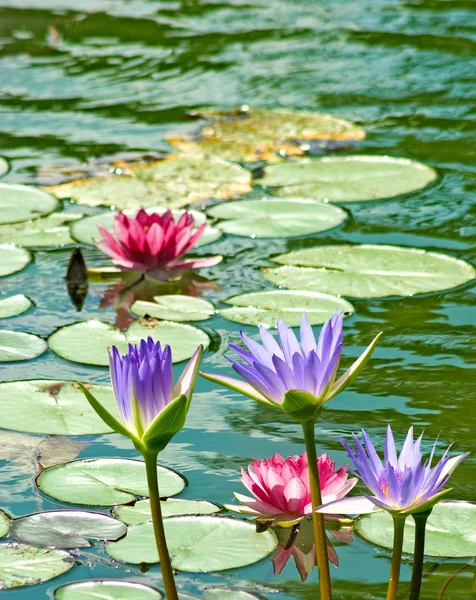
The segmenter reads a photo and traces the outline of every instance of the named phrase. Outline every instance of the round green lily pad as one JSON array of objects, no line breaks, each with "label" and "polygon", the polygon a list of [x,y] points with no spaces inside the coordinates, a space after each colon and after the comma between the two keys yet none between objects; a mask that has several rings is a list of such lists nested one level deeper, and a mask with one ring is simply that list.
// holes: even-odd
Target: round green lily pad
[{"label": "round green lily pad", "polygon": [[473,279],[476,274],[475,269],[470,264],[447,255],[418,249],[394,246],[366,245],[334,245],[315,247],[288,253],[276,257],[271,260],[286,266],[275,268],[262,268],[265,279],[279,286],[296,290],[318,291],[360,298],[395,296],[407,296],[444,290],[464,284]]},{"label": "round green lily pad", "polygon": [[390,198],[421,189],[436,179],[437,175],[433,169],[421,163],[407,159],[384,156],[369,156],[352,156],[326,157],[319,159],[305,159],[301,161],[276,164],[265,168],[263,178],[256,181],[262,185],[273,189],[274,194],[280,196],[300,195],[320,201],[341,202],[355,202]]},{"label": "round green lily pad", "polygon": [[15,184],[0,183],[0,223],[16,223],[44,216],[58,209],[60,206],[58,199],[47,193],[33,187]]},{"label": "round green lily pad", "polygon": [[16,295],[5,298],[0,299],[0,319],[4,318],[8,318],[19,315],[29,310],[33,305],[32,301],[27,297],[22,294],[16,294]]},{"label": "round green lily pad", "polygon": [[125,581],[111,580],[94,580],[90,581],[82,581],[68,584],[57,589],[54,596],[55,600],[157,600],[161,600],[163,596],[159,591],[151,587],[142,584]]},{"label": "round green lily pad", "polygon": [[131,175],[124,175],[93,179],[82,179],[45,189],[61,198],[74,198],[78,203],[93,206],[109,206],[119,209],[134,209],[154,207],[160,205],[168,208],[183,206],[199,200],[210,198],[229,198],[237,194],[249,193],[251,186],[251,173],[237,165],[215,158],[207,158],[185,154],[174,154],[169,158],[148,165],[130,166]]},{"label": "round green lily pad", "polygon": [[0,277],[9,275],[19,271],[26,267],[31,262],[32,258],[31,254],[25,249],[16,247],[10,244],[0,244]]},{"label": "round green lily pad", "polygon": [[12,362],[30,360],[42,354],[48,349],[48,345],[45,340],[35,335],[27,333],[5,330],[0,330],[0,362]]},{"label": "round green lily pad", "polygon": [[[425,541],[425,555],[437,557],[458,558],[474,557],[476,553],[476,534],[474,526],[476,518],[476,503],[457,501],[438,502],[427,521]],[[355,529],[358,534],[370,542],[383,547],[392,548],[393,544],[393,520],[390,514],[385,511],[380,511],[367,515],[362,515],[355,522]],[[411,516],[406,519],[403,549],[405,553],[413,553],[415,526]]]},{"label": "round green lily pad", "polygon": [[149,315],[156,318],[179,322],[184,321],[200,321],[210,319],[215,313],[215,307],[209,302],[201,298],[176,294],[178,295],[163,295],[154,297],[154,302],[142,301],[137,301],[133,303],[130,310],[135,314],[141,316]]},{"label": "round green lily pad", "polygon": [[219,314],[226,319],[243,324],[256,326],[263,325],[269,328],[275,328],[278,319],[282,319],[286,323],[293,327],[299,326],[302,315],[305,312],[312,326],[322,324],[331,317],[336,310],[343,311],[346,317],[354,313],[354,307],[344,299],[319,292],[278,290],[271,291],[257,292],[239,295],[226,299],[225,303],[233,305],[234,307],[220,310]]},{"label": "round green lily pad", "polygon": [[67,549],[87,547],[92,546],[90,539],[99,540],[116,540],[126,535],[127,527],[120,521],[100,513],[76,510],[61,510],[40,512],[13,520],[10,529],[10,534],[20,542],[40,547],[58,548]]},{"label": "round green lily pad", "polygon": [[4,536],[8,535],[10,526],[11,519],[9,517],[4,511],[0,510],[0,537],[4,537]]},{"label": "round green lily pad", "polygon": [[[47,380],[25,380],[0,383],[0,411],[2,415],[1,424],[2,428],[22,432],[57,435],[88,435],[110,433],[110,429],[90,406],[83,393],[79,388],[76,383]],[[119,419],[111,386],[92,385],[90,390],[106,409]]]},{"label": "round green lily pad", "polygon": [[303,198],[269,199],[259,200],[244,200],[219,204],[210,209],[207,213],[212,217],[222,219],[217,226],[227,233],[242,236],[257,238],[290,237],[308,235],[328,230],[340,225],[347,217],[346,212],[335,206]]},{"label": "round green lily pad", "polygon": [[143,319],[132,324],[125,333],[102,321],[93,320],[80,322],[60,328],[51,335],[48,341],[51,350],[63,358],[75,362],[100,366],[109,366],[107,348],[113,345],[117,347],[120,352],[126,353],[128,343],[136,344],[150,336],[155,340],[171,346],[174,363],[189,359],[201,343],[206,348],[210,342],[208,335],[198,328],[188,325],[167,321],[147,320]]},{"label": "round green lily pad", "polygon": [[[169,517],[183,515],[200,515],[218,513],[222,509],[217,505],[211,502],[198,500],[170,499],[161,502],[162,514],[164,518]],[[137,501],[133,506],[125,505],[114,508],[112,512],[115,516],[127,525],[136,525],[152,520],[149,500]]]},{"label": "round green lily pad", "polygon": [[36,247],[59,247],[73,244],[74,242],[70,235],[69,228],[69,224],[82,217],[82,214],[57,212],[45,217],[36,219],[26,222],[0,225],[0,243],[13,243],[17,246]]},{"label": "round green lily pad", "polygon": [[9,169],[9,165],[6,159],[2,157],[0,157],[0,177],[1,177],[7,173]]},{"label": "round green lily pad", "polygon": [[342,140],[349,141],[360,140],[365,137],[365,132],[350,122],[332,115],[286,109],[262,109],[245,106],[233,111],[209,110],[199,110],[195,115],[206,118],[207,122],[201,129],[196,141],[189,138],[169,138],[168,140],[174,147],[187,152],[201,153],[205,156],[212,155],[235,161],[249,161],[266,160],[271,163],[281,159],[286,155],[301,155],[305,151],[303,146],[292,142],[302,142],[306,140]]},{"label": "round green lily pad", "polygon": [[[179,516],[165,519],[164,524],[173,569],[190,572],[209,572],[236,568],[255,563],[269,555],[276,548],[277,542],[275,534],[270,530],[257,534],[255,523],[230,517],[210,516]],[[158,556],[151,522],[129,527],[127,536],[118,542],[106,543],[106,552],[113,558],[124,562],[136,564],[158,562]]]},{"label": "round green lily pad", "polygon": [[[110,211],[86,217],[72,223],[70,228],[72,237],[79,242],[87,244],[94,244],[94,240],[100,237],[98,226],[100,224],[113,234],[114,232],[114,221],[117,211]],[[222,236],[222,231],[208,225],[195,247],[202,246],[215,241]],[[202,212],[193,210],[188,211],[193,216],[197,227],[206,222],[206,215]],[[152,207],[147,209],[147,213],[157,212],[160,214],[166,211],[165,207]],[[172,210],[176,222],[185,210]],[[129,216],[134,218],[137,213],[137,209],[123,211]]]},{"label": "round green lily pad", "polygon": [[[79,460],[51,467],[43,471],[37,478],[37,485],[44,493],[62,502],[92,506],[111,506],[128,503],[136,500],[136,496],[148,496],[148,489],[145,466],[142,461],[125,459],[105,458]],[[186,481],[179,473],[158,465],[158,472],[159,486],[161,497],[166,497],[176,495],[186,486]]]},{"label": "round green lily pad", "polygon": [[74,562],[68,553],[60,550],[40,548],[13,543],[0,544],[0,590],[20,587],[38,584],[59,576],[70,570],[74,566]]}]

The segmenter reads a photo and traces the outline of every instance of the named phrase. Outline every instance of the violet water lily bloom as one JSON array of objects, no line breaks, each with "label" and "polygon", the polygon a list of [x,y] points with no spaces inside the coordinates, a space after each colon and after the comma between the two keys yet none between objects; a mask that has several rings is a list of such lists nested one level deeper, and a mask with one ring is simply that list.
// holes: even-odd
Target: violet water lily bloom
[{"label": "violet water lily bloom", "polygon": [[203,377],[237,391],[267,405],[280,407],[299,422],[315,420],[323,404],[339,393],[352,382],[371,356],[380,334],[374,340],[355,363],[336,381],[336,375],[341,357],[343,342],[343,312],[335,314],[325,323],[317,341],[306,314],[302,314],[299,342],[292,329],[281,320],[277,320],[278,340],[263,326],[259,327],[262,345],[241,332],[241,337],[247,349],[246,350],[233,343],[229,344],[241,360],[229,359],[235,372],[243,378],[245,382],[225,376],[200,372]]},{"label": "violet water lily bloom", "polygon": [[[305,517],[312,515],[312,508],[307,456],[304,452],[301,456],[292,456],[285,459],[277,453],[271,458],[260,461],[254,459],[253,464],[248,466],[248,471],[242,470],[242,482],[253,497],[246,496],[238,493],[234,494],[243,506],[234,506],[226,505],[228,509],[244,514],[256,517],[260,521],[270,521],[274,524],[289,526],[300,521]],[[348,478],[346,465],[335,470],[335,463],[324,453],[317,460],[322,495],[324,503],[343,498],[357,483],[357,478]]]},{"label": "violet water lily bloom", "polygon": [[141,208],[134,219],[129,217],[121,211],[116,216],[114,222],[114,229],[115,237],[104,227],[98,223],[101,238],[95,242],[99,249],[112,258],[115,264],[125,270],[161,272],[168,270],[189,269],[212,266],[223,260],[221,256],[186,260],[180,260],[198,242],[205,230],[206,224],[196,227],[193,215],[185,210],[176,223],[172,211],[168,210],[162,214],[156,213],[149,213]]},{"label": "violet water lily bloom", "polygon": [[360,477],[370,491],[370,494],[334,502],[320,507],[317,512],[332,514],[357,514],[374,511],[382,508],[394,514],[406,515],[428,511],[452,489],[443,489],[455,468],[467,457],[468,453],[450,458],[448,448],[434,467],[432,464],[437,442],[436,441],[428,459],[424,463],[420,449],[422,435],[414,442],[413,427],[410,428],[401,451],[398,457],[391,428],[388,425],[383,462],[379,457],[368,435],[362,430],[363,444],[357,435],[353,435],[355,447],[350,447],[346,440],[341,440],[354,466],[353,472]]},{"label": "violet water lily bloom", "polygon": [[172,353],[169,345],[163,346],[150,337],[146,340],[142,340],[138,346],[129,344],[127,353],[123,356],[114,345],[109,351],[111,382],[122,424],[100,404],[84,386],[80,385],[89,402],[103,420],[115,431],[130,438],[140,453],[161,451],[184,425],[193,392],[203,348],[199,346],[183,371],[178,381],[174,384],[172,366]]}]

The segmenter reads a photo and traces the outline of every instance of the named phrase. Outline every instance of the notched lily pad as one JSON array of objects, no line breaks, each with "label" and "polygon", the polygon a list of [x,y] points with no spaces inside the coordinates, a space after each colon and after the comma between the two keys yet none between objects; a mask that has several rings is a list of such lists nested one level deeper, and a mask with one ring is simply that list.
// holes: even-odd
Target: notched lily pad
[{"label": "notched lily pad", "polygon": [[179,362],[190,358],[200,344],[207,348],[211,340],[205,332],[193,326],[169,321],[159,321],[155,319],[143,319],[133,323],[125,333],[117,329],[112,325],[101,321],[93,320],[80,322],[60,328],[53,333],[48,340],[51,350],[63,358],[78,363],[102,366],[109,366],[107,348],[115,345],[122,353],[126,354],[128,344],[139,344],[141,340],[150,337],[164,345],[168,343],[171,347],[174,362]]},{"label": "notched lily pad", "polygon": [[178,295],[163,295],[154,297],[154,302],[142,301],[140,300],[133,303],[130,311],[137,315],[142,316],[148,315],[156,318],[179,322],[186,321],[202,321],[211,318],[215,313],[215,307],[209,302],[201,298],[176,294]]},{"label": "notched lily pad", "polygon": [[33,306],[33,302],[27,297],[22,294],[16,294],[16,295],[5,298],[0,299],[0,319],[14,317],[22,314],[27,311]]},{"label": "notched lily pad", "polygon": [[292,237],[313,234],[331,229],[341,224],[347,217],[345,211],[333,205],[315,202],[305,198],[293,198],[279,199],[267,198],[260,200],[244,200],[220,204],[215,206],[208,211],[209,216],[223,220],[218,223],[217,227],[228,233],[240,236],[264,238]]},{"label": "notched lily pad", "polygon": [[[92,506],[110,506],[129,503],[136,500],[136,496],[148,496],[148,490],[145,465],[142,461],[125,459],[99,458],[100,459],[79,460],[46,469],[37,477],[37,484],[40,490],[46,494],[62,502]],[[162,498],[175,495],[182,491],[187,482],[179,473],[162,466],[157,466],[160,492]]]},{"label": "notched lily pad", "polygon": [[234,307],[220,310],[219,314],[226,319],[243,324],[256,326],[263,325],[269,328],[275,328],[278,319],[282,319],[286,323],[292,327],[299,326],[302,315],[305,312],[312,326],[322,324],[331,317],[336,310],[343,311],[346,317],[354,313],[354,307],[344,299],[334,296],[317,292],[304,291],[270,290],[272,291],[257,292],[239,295],[226,299],[225,303],[233,305]]},{"label": "notched lily pad", "polygon": [[48,345],[45,340],[35,335],[27,333],[7,330],[0,330],[0,362],[13,362],[29,360],[38,357],[48,349]]},{"label": "notched lily pad", "polygon": [[184,206],[193,202],[210,198],[228,198],[249,192],[251,188],[251,174],[237,165],[215,158],[206,158],[183,154],[174,154],[170,158],[150,164],[131,167],[131,175],[121,175],[108,178],[82,179],[44,189],[61,198],[74,198],[78,203],[93,206],[109,206],[119,209],[134,209],[154,207],[159,205],[168,208]]},{"label": "notched lily pad", "polygon": [[[275,534],[270,530],[258,534],[254,523],[235,518],[215,516],[180,516],[165,519],[164,524],[173,569],[190,572],[209,572],[236,568],[255,563],[269,555],[276,548],[277,542]],[[112,558],[134,564],[159,562],[151,521],[142,524],[130,527],[126,537],[119,541],[106,544],[106,551]]]},{"label": "notched lily pad", "polygon": [[144,584],[115,580],[94,580],[90,581],[82,581],[68,584],[59,588],[55,592],[55,600],[157,600],[161,600],[163,596],[160,591]]},{"label": "notched lily pad", "polygon": [[70,223],[82,218],[82,214],[76,213],[68,213],[58,212],[45,217],[32,220],[26,222],[0,225],[0,243],[13,243],[17,246],[36,247],[60,247],[73,244],[74,240],[70,236],[69,227]]},{"label": "notched lily pad", "polygon": [[0,183],[0,224],[24,222],[25,221],[47,215],[61,207],[58,199],[51,195],[34,187],[16,184]]},{"label": "notched lily pad", "polygon": [[0,589],[8,589],[38,584],[59,576],[70,570],[74,566],[74,562],[67,552],[59,550],[40,548],[14,543],[0,544]]},{"label": "notched lily pad", "polygon": [[127,528],[125,524],[120,521],[106,515],[89,511],[69,510],[40,512],[13,520],[10,529],[10,534],[20,542],[40,547],[69,549],[93,546],[89,540],[116,541],[126,534]]},{"label": "notched lily pad", "polygon": [[[476,503],[457,501],[442,501],[435,506],[427,522],[425,541],[425,555],[437,557],[458,558],[474,557],[476,553],[476,535],[474,525],[476,517]],[[391,515],[385,511],[379,511],[370,515],[362,515],[355,522],[355,529],[358,534],[371,543],[391,549],[393,545],[393,521]],[[409,517],[406,521],[404,537],[403,552],[408,553],[413,553],[415,528],[413,518]]]},{"label": "notched lily pad", "polygon": [[[111,431],[99,417],[91,407],[76,383],[50,380],[25,380],[0,383],[0,412],[2,416],[1,422],[2,428],[16,431],[33,433],[65,435],[88,435],[110,433]],[[91,387],[91,391],[106,408],[118,418],[116,405],[111,387],[95,385]]]},{"label": "notched lily pad", "polygon": [[436,179],[437,175],[433,169],[421,163],[407,159],[384,156],[375,156],[356,155],[352,156],[326,157],[319,159],[307,159],[298,162],[273,165],[265,168],[263,177],[256,182],[272,189],[273,194],[280,196],[300,195],[319,201],[342,202],[355,202],[390,198],[423,188]]},{"label": "notched lily pad", "polygon": [[444,254],[424,251],[419,249],[394,246],[366,245],[334,245],[309,248],[277,256],[271,260],[286,266],[275,268],[262,268],[265,279],[276,285],[295,290],[315,290],[352,297],[363,298],[393,296],[409,296],[449,289],[471,281],[475,277],[476,272],[472,265]]},{"label": "notched lily pad", "polygon": [[[222,510],[221,507],[211,502],[199,500],[169,499],[161,502],[162,514],[164,518],[168,517],[186,515],[213,514]],[[149,500],[137,501],[133,506],[125,505],[114,508],[112,512],[115,516],[127,525],[136,525],[150,521],[152,519]]]},{"label": "notched lily pad", "polygon": [[[99,237],[98,223],[112,233],[114,232],[114,221],[117,211],[110,210],[99,214],[86,217],[72,223],[70,227],[71,235],[76,241],[87,244],[94,244],[94,240]],[[214,242],[222,236],[222,231],[208,225],[197,244],[193,247],[196,248]],[[199,226],[206,222],[206,215],[202,212],[193,210],[188,211],[194,217],[195,225]],[[167,210],[162,206],[160,207],[152,207],[147,209],[148,213],[156,212],[160,214]],[[123,212],[132,218],[137,214],[137,209],[128,209]],[[176,222],[185,210],[172,210]]]},{"label": "notched lily pad", "polygon": [[0,244],[0,277],[6,276],[17,272],[23,269],[31,262],[32,258],[31,254],[26,250],[22,248],[19,248],[11,244]]},{"label": "notched lily pad", "polygon": [[301,156],[309,146],[298,142],[311,141],[338,141],[351,142],[365,138],[365,132],[348,121],[331,115],[285,109],[263,109],[243,107],[235,111],[200,110],[195,115],[207,119],[196,138],[168,138],[169,143],[181,150],[219,156],[234,161],[251,161],[264,160],[271,162],[282,160],[283,156]]}]

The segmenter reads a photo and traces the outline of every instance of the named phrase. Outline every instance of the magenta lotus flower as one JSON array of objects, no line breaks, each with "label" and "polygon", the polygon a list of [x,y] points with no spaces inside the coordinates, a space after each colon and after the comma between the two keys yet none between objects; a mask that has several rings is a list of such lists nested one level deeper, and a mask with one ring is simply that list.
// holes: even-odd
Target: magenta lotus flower
[{"label": "magenta lotus flower", "polygon": [[385,444],[384,461],[380,459],[368,435],[362,430],[363,444],[354,433],[355,450],[345,440],[341,440],[354,466],[354,471],[372,492],[361,497],[350,497],[343,500],[334,501],[327,505],[324,500],[319,512],[330,514],[360,514],[382,508],[394,514],[407,515],[430,510],[450,489],[442,490],[455,468],[467,457],[468,453],[450,458],[447,450],[436,464],[432,466],[436,445],[436,441],[429,457],[424,463],[420,448],[422,435],[414,442],[413,426],[409,430],[399,456],[398,457],[392,431],[388,425]]},{"label": "magenta lotus flower", "polygon": [[194,217],[185,210],[176,223],[172,211],[168,210],[162,214],[148,213],[142,208],[134,218],[130,218],[121,211],[116,215],[114,222],[115,237],[104,227],[98,223],[101,238],[95,242],[100,250],[112,258],[113,262],[124,270],[161,272],[168,270],[189,269],[212,266],[221,261],[222,257],[218,256],[198,259],[180,260],[200,239],[206,227],[206,223],[195,229]]},{"label": "magenta lotus flower", "polygon": [[[271,521],[275,524],[283,524],[290,525],[300,521],[306,516],[312,515],[312,507],[307,456],[304,452],[301,456],[292,456],[286,459],[276,453],[272,458],[259,461],[255,458],[253,464],[248,466],[248,473],[242,468],[242,482],[253,497],[235,493],[235,496],[244,506],[226,506],[231,510],[244,514],[256,517],[261,521]],[[358,479],[354,478],[349,479],[347,473],[347,467],[341,467],[335,471],[335,463],[324,453],[317,460],[323,502],[329,502],[343,498],[355,485]]]}]

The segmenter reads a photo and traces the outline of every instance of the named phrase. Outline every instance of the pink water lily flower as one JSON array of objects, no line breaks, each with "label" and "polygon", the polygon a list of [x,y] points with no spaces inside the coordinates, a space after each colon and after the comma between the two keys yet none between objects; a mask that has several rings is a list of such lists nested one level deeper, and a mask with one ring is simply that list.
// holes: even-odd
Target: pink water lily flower
[{"label": "pink water lily flower", "polygon": [[134,219],[129,217],[121,211],[115,216],[114,227],[115,238],[104,226],[97,224],[102,237],[95,242],[98,248],[111,257],[115,264],[125,270],[137,271],[160,272],[168,270],[189,269],[212,266],[221,261],[222,256],[185,260],[180,260],[200,239],[206,227],[205,223],[196,229],[193,215],[185,210],[176,223],[172,211],[168,210],[162,214],[156,213],[149,213],[141,208]]},{"label": "pink water lily flower", "polygon": [[[248,471],[242,470],[242,482],[253,497],[235,493],[235,497],[241,502],[243,506],[227,506],[228,509],[244,514],[256,517],[261,521],[270,521],[274,524],[289,526],[300,521],[306,516],[312,515],[312,508],[307,456],[304,452],[301,456],[292,456],[285,459],[277,453],[272,458],[259,461],[255,458],[252,465],[248,465]],[[335,470],[335,463],[324,453],[317,460],[323,504],[342,498],[357,484],[357,478],[348,478],[346,465]]]}]

